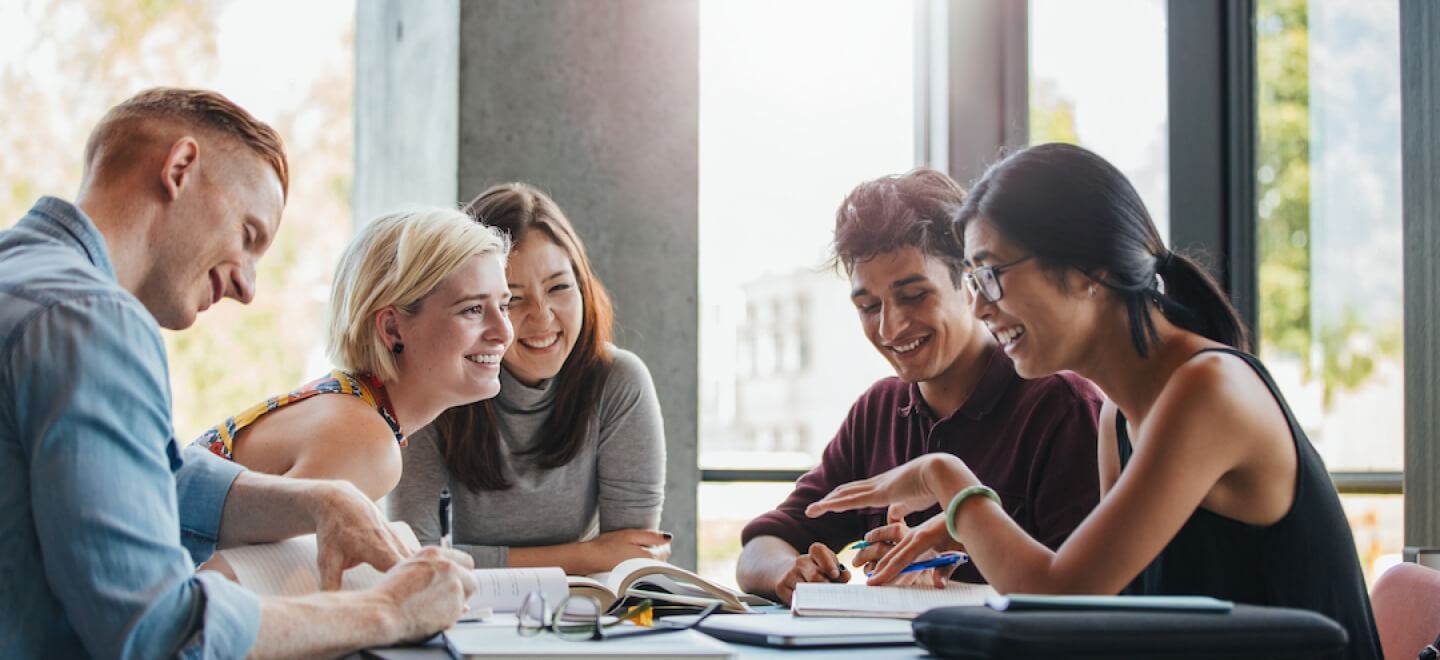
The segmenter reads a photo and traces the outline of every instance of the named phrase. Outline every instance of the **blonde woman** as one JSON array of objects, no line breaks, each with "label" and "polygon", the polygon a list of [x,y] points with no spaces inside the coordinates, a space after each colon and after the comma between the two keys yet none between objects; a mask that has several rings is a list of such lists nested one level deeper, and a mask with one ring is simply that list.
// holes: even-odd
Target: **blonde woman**
[{"label": "blonde woman", "polygon": [[387,214],[368,223],[352,241],[339,263],[330,297],[328,350],[337,369],[291,392],[273,397],[207,431],[199,440],[216,454],[261,472],[297,477],[349,480],[374,500],[383,497],[399,481],[407,430],[423,428],[447,408],[494,397],[499,391],[500,362],[514,335],[506,312],[510,296],[504,271],[510,246],[508,237],[456,210],[429,209]]}]

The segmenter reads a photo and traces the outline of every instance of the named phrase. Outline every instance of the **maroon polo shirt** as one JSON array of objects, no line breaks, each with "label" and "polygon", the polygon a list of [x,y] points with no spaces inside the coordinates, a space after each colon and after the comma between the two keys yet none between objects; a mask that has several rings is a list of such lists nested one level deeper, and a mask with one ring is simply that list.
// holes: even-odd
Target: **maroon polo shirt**
[{"label": "maroon polo shirt", "polygon": [[[1089,381],[1068,372],[1027,381],[1017,375],[1010,357],[995,349],[975,390],[954,414],[937,420],[921,396],[919,387],[892,377],[878,381],[856,401],[836,435],[824,451],[821,463],[798,480],[792,493],[775,509],[752,520],[742,531],[742,544],[764,534],[781,538],[804,554],[812,542],[821,542],[836,552],[887,522],[884,508],[828,514],[814,520],[806,517],[803,510],[841,484],[872,477],[927,453],[944,452],[960,457],[983,483],[998,491],[1005,511],[1032,537],[1055,550],[1098,503],[1097,422],[1102,396]],[[906,518],[912,527],[942,512],[939,506]],[[955,580],[983,581],[971,564],[955,572]]]}]

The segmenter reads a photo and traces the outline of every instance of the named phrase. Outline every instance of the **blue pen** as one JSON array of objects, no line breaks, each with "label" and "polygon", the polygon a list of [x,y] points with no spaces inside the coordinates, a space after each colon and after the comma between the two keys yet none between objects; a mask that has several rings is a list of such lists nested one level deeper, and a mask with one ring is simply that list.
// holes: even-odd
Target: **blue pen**
[{"label": "blue pen", "polygon": [[[928,569],[967,563],[970,559],[967,554],[959,552],[947,552],[930,559],[913,562],[900,571],[901,575]],[[866,577],[872,577],[874,573],[870,572]]]}]

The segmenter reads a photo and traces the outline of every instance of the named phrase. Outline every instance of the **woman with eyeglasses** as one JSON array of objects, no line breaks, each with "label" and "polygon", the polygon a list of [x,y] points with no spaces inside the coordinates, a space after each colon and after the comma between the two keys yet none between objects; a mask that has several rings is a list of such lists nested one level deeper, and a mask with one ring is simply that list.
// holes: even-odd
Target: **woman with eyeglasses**
[{"label": "woman with eyeglasses", "polygon": [[1024,377],[1070,370],[1091,379],[1106,395],[1099,442],[1100,504],[1055,552],[1028,537],[1003,511],[996,496],[962,461],[946,453],[925,456],[878,476],[844,485],[806,510],[809,516],[883,505],[902,511],[947,506],[932,523],[949,527],[942,548],[919,547],[924,534],[913,535],[894,547],[878,565],[870,583],[886,583],[924,550],[964,548],[992,585],[1002,593],[1206,595],[1247,604],[1292,607],[1316,611],[1337,621],[1349,633],[1348,659],[1381,658],[1373,617],[1349,525],[1327,470],[1263,365],[1247,350],[1247,332],[1225,294],[1195,261],[1167,250],[1135,189],[1115,167],[1090,151],[1061,143],[1026,148],[993,165],[975,186],[956,219],[978,317],[989,326]]}]

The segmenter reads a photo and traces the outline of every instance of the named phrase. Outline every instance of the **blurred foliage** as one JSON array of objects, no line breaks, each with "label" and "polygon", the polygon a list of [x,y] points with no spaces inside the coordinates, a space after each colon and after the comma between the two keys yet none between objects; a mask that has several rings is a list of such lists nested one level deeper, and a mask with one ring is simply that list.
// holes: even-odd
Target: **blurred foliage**
[{"label": "blurred foliage", "polygon": [[[321,74],[295,89],[275,81],[272,113],[258,117],[275,127],[286,141],[292,179],[281,231],[258,267],[258,295],[248,308],[227,300],[209,311],[189,330],[164,333],[169,354],[176,437],[186,443],[204,429],[264,398],[292,388],[317,375],[305,372],[323,346],[324,308],[334,264],[351,232],[350,201],[353,86],[353,6],[338,2],[336,19],[349,25]],[[28,28],[22,57],[4,61],[0,76],[6,92],[6,121],[0,124],[0,182],[0,227],[17,221],[40,194],[72,199],[81,178],[81,155],[88,132],[108,108],[143,89],[154,86],[211,87],[222,70],[217,42],[226,13],[238,4],[230,0],[21,0]],[[256,54],[288,47],[286,43],[246,38],[240,50],[252,48]],[[276,72],[256,71],[253,76],[274,76]]]},{"label": "blurred foliage", "polygon": [[1312,342],[1311,327],[1309,224],[1310,219],[1308,38],[1306,0],[1261,0],[1257,6],[1257,108],[1259,147],[1257,157],[1259,214],[1259,333],[1266,352],[1278,351],[1300,358],[1306,365],[1305,378],[1312,378],[1308,358]]},{"label": "blurred foliage", "polygon": [[1381,358],[1400,359],[1402,332],[1399,322],[1380,324],[1363,318],[1351,303],[1341,308],[1338,319],[1313,319],[1311,225],[1309,40],[1307,0],[1260,0],[1256,7],[1258,152],[1257,175],[1259,275],[1259,331],[1263,354],[1284,354],[1302,363],[1305,380],[1319,378],[1323,387],[1323,406],[1329,409],[1338,391],[1360,387],[1373,375]]},{"label": "blurred foliage", "polygon": [[1071,100],[1061,97],[1050,81],[1032,81],[1030,88],[1030,98],[1029,119],[1030,144],[1040,144],[1052,142],[1060,142],[1079,145],[1079,139],[1075,124],[1074,104]]}]

